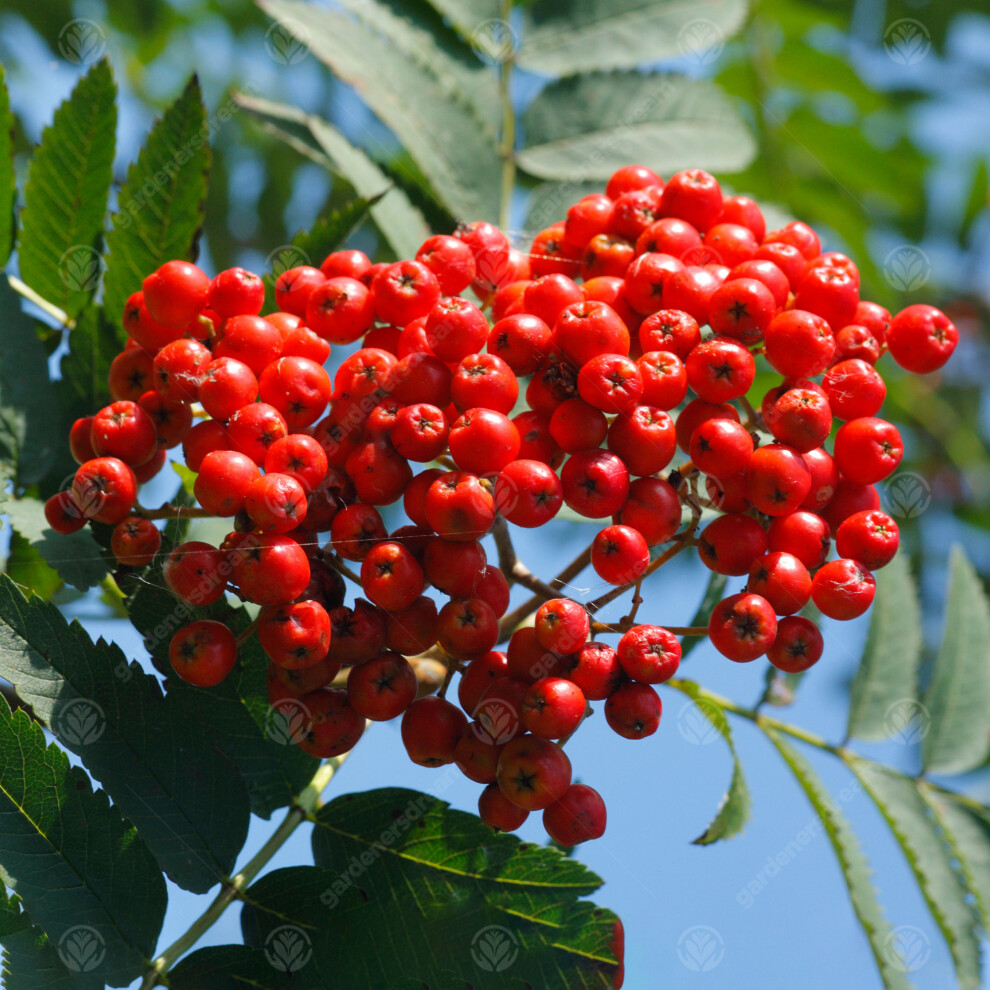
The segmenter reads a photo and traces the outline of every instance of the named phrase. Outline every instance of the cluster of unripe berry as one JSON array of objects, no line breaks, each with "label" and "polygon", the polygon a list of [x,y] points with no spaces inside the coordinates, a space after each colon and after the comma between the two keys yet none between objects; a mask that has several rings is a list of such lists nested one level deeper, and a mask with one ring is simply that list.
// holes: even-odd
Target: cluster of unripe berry
[{"label": "cluster of unripe berry", "polygon": [[[636,587],[661,562],[650,548],[694,546],[709,569],[748,581],[714,608],[708,630],[715,648],[734,661],[764,656],[783,671],[802,671],[820,659],[823,643],[815,623],[797,614],[811,599],[829,618],[850,619],[869,609],[877,570],[897,552],[898,533],[873,487],[896,469],[903,452],[897,428],[877,416],[887,391],[874,365],[884,352],[917,374],[941,368],[957,344],[956,327],[933,306],[913,305],[895,315],[859,297],[859,274],[848,256],[822,250],[814,230],[799,221],[768,233],[756,202],[723,194],[712,175],[691,169],[664,181],[643,166],[616,171],[604,192],[583,198],[521,254],[491,223],[472,223],[426,241],[414,260],[374,265],[359,251],[334,251],[320,266],[285,270],[275,284],[278,311],[261,317],[265,294],[261,278],[238,268],[209,277],[189,262],[170,261],[146,278],[122,315],[129,342],[110,368],[111,405],[73,425],[69,441],[79,466],[70,489],[51,497],[45,509],[53,529],[67,533],[92,520],[114,526],[111,548],[122,566],[145,567],[162,549],[159,529],[137,502],[138,486],[156,474],[179,443],[202,510],[233,522],[221,547],[190,541],[169,552],[162,573],[174,596],[193,606],[208,606],[229,592],[262,607],[253,629],[269,658],[269,698],[274,706],[291,700],[305,716],[298,745],[323,758],[351,749],[368,720],[402,719],[402,738],[412,760],[427,767],[453,763],[482,785],[480,816],[495,828],[513,829],[538,809],[551,836],[567,846],[603,833],[605,805],[592,788],[573,783],[563,745],[598,700],[612,729],[630,739],[654,733],[662,707],[654,688],[676,672],[682,647],[669,629],[626,620],[609,630],[576,601],[543,595],[533,625],[501,629],[513,576],[488,563],[482,540],[495,526],[543,526],[565,505],[583,517],[607,521],[590,546],[590,563],[605,583]],[[237,663],[238,640],[221,622],[197,619],[175,634],[168,651],[177,675],[199,686],[217,685]],[[460,672],[457,706],[442,696],[418,698],[413,658],[426,652]],[[759,355],[781,378],[755,409],[747,399]],[[401,500],[410,523],[389,534],[378,508]],[[357,565],[363,597],[344,605],[348,561]],[[358,343],[330,378],[324,367],[334,347]],[[622,634],[614,648],[595,637],[610,630]],[[689,460],[669,469],[679,447]],[[834,417],[843,421],[828,452]]]}]

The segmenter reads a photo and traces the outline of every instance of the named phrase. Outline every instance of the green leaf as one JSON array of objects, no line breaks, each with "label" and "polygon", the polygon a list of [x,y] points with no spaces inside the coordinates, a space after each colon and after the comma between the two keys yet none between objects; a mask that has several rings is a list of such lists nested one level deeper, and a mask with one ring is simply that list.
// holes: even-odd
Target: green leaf
[{"label": "green leaf", "polygon": [[[254,635],[239,646],[239,664],[221,684],[209,689],[196,688],[176,678],[170,681],[169,696],[181,704],[201,738],[224,754],[238,770],[247,788],[252,812],[267,819],[275,809],[288,805],[309,781],[319,763],[293,743],[286,733],[284,719],[268,703],[266,687],[267,659]],[[179,604],[165,587],[159,563],[155,563],[129,585],[124,581],[124,590],[128,592],[127,608],[134,626],[145,636],[146,645],[160,669],[169,670],[167,652],[170,637],[185,623],[201,617],[223,622],[237,634],[248,626],[250,617],[244,609],[233,609],[224,600],[204,609],[183,606],[179,615]]]},{"label": "green leaf", "polygon": [[141,288],[143,279],[169,259],[193,259],[203,218],[210,158],[208,123],[198,80],[194,76],[180,96],[155,123],[137,160],[128,170],[106,242],[109,254],[104,285],[104,307],[112,319],[119,320],[129,295]]},{"label": "green leaf", "polygon": [[80,590],[86,590],[99,584],[106,576],[109,570],[100,548],[88,527],[71,534],[58,534],[48,526],[42,501],[32,498],[10,499],[3,507],[3,511],[10,515],[12,528],[30,543],[49,567],[53,568],[66,583]]},{"label": "green leaf", "polygon": [[617,68],[633,68],[643,63],[673,56],[682,56],[699,64],[710,64],[720,52],[726,39],[742,27],[747,11],[747,0],[574,0],[564,5],[557,0],[536,0],[527,11],[523,41],[517,60],[522,67],[537,74],[568,75],[574,73]]},{"label": "green leaf", "polygon": [[6,278],[0,275],[0,457],[8,460],[15,468],[16,481],[20,485],[30,485],[43,478],[55,456],[61,424],[57,406],[51,399],[47,356],[36,332],[34,322],[22,311],[19,298],[10,287]]},{"label": "green leaf", "polygon": [[399,258],[413,257],[431,232],[421,212],[414,206],[405,192],[393,185],[388,177],[365,152],[355,146],[338,130],[326,121],[290,106],[275,103],[239,93],[236,101],[265,122],[269,128],[301,150],[309,144],[310,151],[316,150],[316,160],[346,178],[361,197],[374,201],[371,214],[379,230]]},{"label": "green leaf", "polygon": [[17,196],[16,178],[13,159],[13,137],[14,119],[10,106],[4,68],[0,63],[0,269],[6,264],[14,245],[15,227],[14,208]]},{"label": "green leaf", "polygon": [[847,735],[869,740],[881,740],[903,731],[909,720],[918,713],[918,673],[922,647],[921,619],[916,590],[906,553],[899,555],[876,574],[877,590],[872,608],[868,637],[851,689]]},{"label": "green leaf", "polygon": [[292,239],[292,246],[309,258],[314,259],[310,263],[318,267],[324,257],[341,246],[349,235],[365,218],[372,207],[386,195],[385,191],[370,199],[359,197],[351,200],[343,206],[324,216],[320,217],[309,231],[301,231]]},{"label": "green leaf", "polygon": [[[707,626],[712,611],[717,603],[723,598],[728,577],[712,572],[703,597],[695,614],[690,621],[689,626]],[[682,655],[682,660],[701,642],[707,638],[700,636],[686,636],[681,639]]]},{"label": "green leaf", "polygon": [[816,773],[804,757],[776,730],[762,723],[762,728],[789,766],[825,828],[838,860],[854,911],[868,939],[885,987],[889,990],[910,990],[911,986],[892,951],[891,930],[879,902],[871,877],[871,871],[855,834],[838,805],[833,801]]},{"label": "green leaf", "polygon": [[68,334],[69,349],[63,354],[60,365],[61,377],[60,392],[67,419],[71,420],[82,416],[91,415],[111,401],[108,383],[108,376],[112,360],[124,347],[126,340],[119,322],[114,322],[103,307],[93,306],[84,311],[76,325]]},{"label": "green leaf", "polygon": [[20,711],[11,714],[4,699],[0,707],[0,879],[21,897],[33,920],[45,931],[53,943],[82,965],[93,965],[87,972],[112,986],[125,986],[141,974],[155,946],[166,906],[165,883],[153,858],[133,826],[124,820],[102,791],[94,792],[83,769],[71,767],[65,754],[53,744],[46,748],[42,728]]},{"label": "green leaf", "polygon": [[990,169],[987,158],[980,158],[974,168],[972,182],[965,207],[960,234],[961,239],[968,238],[977,219],[985,214],[990,206]]},{"label": "green leaf", "polygon": [[200,949],[183,958],[169,973],[169,990],[243,990],[250,987],[263,987],[269,990],[282,986],[291,987],[294,973],[279,973],[271,964],[262,950],[241,945],[220,945]]},{"label": "green leaf", "polygon": [[712,697],[695,683],[689,680],[677,683],[677,688],[692,699],[694,710],[683,716],[699,741],[704,740],[711,726],[728,744],[733,760],[733,771],[729,786],[719,805],[715,816],[700,836],[692,842],[697,845],[706,845],[724,839],[732,838],[743,830],[751,812],[751,799],[735,746],[730,726],[723,709]]},{"label": "green leaf", "polygon": [[981,951],[974,910],[966,901],[966,890],[952,863],[950,850],[936,830],[936,823],[913,782],[900,774],[867,760],[848,757],[845,761],[866,789],[890,827],[907,859],[925,899],[950,948],[960,986],[965,990],[976,990],[980,985]]},{"label": "green leaf", "polygon": [[99,285],[102,268],[100,252],[109,190],[113,179],[116,121],[116,86],[108,60],[101,60],[79,81],[69,98],[57,109],[52,124],[43,131],[40,145],[32,155],[25,191],[18,248],[19,273],[25,282],[45,299],[63,309],[69,317],[74,317],[86,306]]},{"label": "green leaf", "polygon": [[754,139],[725,94],[710,82],[672,75],[625,72],[570,77],[550,83],[529,106],[522,120],[528,146],[517,153],[519,166],[540,178],[575,180],[591,179],[606,180],[616,168],[635,160],[665,175],[691,166],[721,172],[743,170],[753,159],[757,150]]},{"label": "green leaf", "polygon": [[990,606],[979,577],[960,546],[955,545],[950,556],[950,580],[945,619],[945,631],[934,669],[933,677],[924,701],[932,723],[923,745],[923,764],[925,772],[951,774],[966,772],[982,764],[990,751],[990,666],[987,662],[986,650],[990,639]]},{"label": "green leaf", "polygon": [[[216,751],[180,695],[163,697],[156,679],[128,661],[118,646],[100,640],[94,644],[78,621],[68,625],[57,608],[36,598],[25,599],[6,576],[0,576],[0,672],[48,725],[57,740],[73,751],[135,825],[167,874],[184,888],[203,893],[231,872],[248,830],[249,806],[244,784],[228,760]],[[175,628],[183,624],[177,608]]]},{"label": "green leaf", "polygon": [[3,945],[2,979],[4,990],[66,990],[78,986],[46,936],[37,925],[33,925],[17,894],[9,894],[4,886],[0,883],[0,941]]},{"label": "green leaf", "polygon": [[13,582],[23,589],[28,589],[46,601],[50,600],[63,583],[58,573],[45,563],[39,552],[23,536],[12,530],[8,555],[3,569]]},{"label": "green leaf", "polygon": [[479,121],[477,114],[465,104],[455,99],[447,86],[439,80],[435,66],[427,67],[362,24],[339,12],[314,7],[296,0],[261,0],[262,9],[309,44],[314,54],[344,81],[354,86],[380,119],[391,129],[431,183],[436,194],[454,215],[463,219],[498,219],[500,167],[494,142]]},{"label": "green leaf", "polygon": [[[274,952],[273,931],[293,927],[279,951],[285,955],[305,937],[310,940],[313,959],[294,974],[300,986],[473,986],[478,990],[504,990],[506,972],[494,971],[494,963],[512,954],[511,982],[547,990],[609,987],[616,963],[612,947],[616,916],[581,898],[599,888],[602,880],[580,863],[548,847],[523,844],[513,835],[495,834],[472,815],[452,809],[434,797],[408,790],[388,788],[339,797],[319,811],[312,839],[317,866],[279,870],[264,877],[248,891],[242,921],[246,943]],[[372,931],[389,931],[389,951],[375,954],[350,951]]]},{"label": "green leaf", "polygon": [[[461,36],[479,48],[481,55],[488,57],[494,54],[490,46],[482,39],[478,40],[478,33],[493,28],[493,22],[498,25],[503,25],[501,0],[429,0],[430,5],[453,25]],[[491,37],[490,41],[497,40]],[[500,32],[500,37],[505,38]]]}]

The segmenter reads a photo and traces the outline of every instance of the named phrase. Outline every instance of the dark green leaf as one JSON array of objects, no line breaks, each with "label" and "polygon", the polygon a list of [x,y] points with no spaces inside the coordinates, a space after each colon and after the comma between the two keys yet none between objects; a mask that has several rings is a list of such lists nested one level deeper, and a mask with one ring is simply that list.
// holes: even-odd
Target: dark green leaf
[{"label": "dark green leaf", "polygon": [[375,223],[398,257],[413,257],[430,232],[421,212],[412,204],[405,192],[391,185],[389,178],[364,151],[356,147],[338,130],[324,120],[288,106],[239,93],[237,101],[267,124],[280,137],[291,140],[296,149],[308,148],[324,166],[337,172],[348,180],[360,196],[376,202],[370,209]]},{"label": "dark green leaf", "polygon": [[985,215],[990,207],[990,169],[987,158],[981,158],[976,164],[966,205],[960,234],[962,239],[968,238],[975,222],[980,217]]},{"label": "dark green leaf", "polygon": [[911,985],[904,974],[904,967],[892,950],[891,930],[879,902],[871,877],[871,871],[855,834],[838,805],[833,801],[816,773],[800,753],[776,730],[763,724],[763,728],[792,771],[823,825],[835,852],[848,890],[853,908],[868,939],[885,987],[889,990],[910,990]]},{"label": "dark green leaf", "polygon": [[51,399],[47,356],[36,332],[34,322],[22,311],[19,297],[10,287],[6,278],[0,275],[0,457],[9,461],[15,468],[14,474],[18,485],[30,485],[42,479],[54,459],[61,426],[57,405]]},{"label": "dark green leaf", "polygon": [[121,317],[127,298],[141,287],[143,279],[167,260],[194,258],[203,215],[210,158],[209,129],[198,80],[194,76],[181,95],[155,123],[137,160],[128,170],[126,181],[120,192],[107,241],[109,254],[104,285],[104,305],[111,318],[117,321]]},{"label": "dark green leaf", "polygon": [[538,74],[568,75],[572,73],[619,68],[633,68],[647,61],[676,56],[704,65],[709,64],[720,54],[726,39],[743,24],[747,9],[746,0],[574,0],[563,5],[557,0],[537,0],[528,8],[522,47],[518,55],[519,65]]},{"label": "dark green leaf", "polygon": [[12,140],[14,120],[10,107],[4,67],[0,64],[0,269],[6,264],[13,248],[15,228],[14,210],[17,194],[16,177],[14,169]]},{"label": "dark green leaf", "polygon": [[496,220],[498,215],[500,166],[493,139],[485,131],[474,111],[456,99],[434,71],[380,37],[377,32],[339,12],[319,8],[294,0],[262,0],[261,7],[290,31],[295,31],[342,80],[354,86],[381,120],[389,126],[432,184],[435,193],[453,214],[459,218]]},{"label": "dark green leaf", "polygon": [[923,747],[923,764],[926,772],[951,774],[964,772],[983,764],[990,750],[990,666],[987,662],[987,645],[990,641],[990,607],[980,579],[961,547],[953,546],[950,558],[950,579],[943,640],[935,665],[932,681],[924,700],[932,722]]},{"label": "dark green leaf", "polygon": [[294,975],[276,970],[267,959],[264,950],[241,945],[222,945],[200,949],[187,956],[169,972],[169,987],[173,990],[242,990],[255,987],[263,987],[267,990],[276,990],[281,987],[292,988]]},{"label": "dark green leaf", "polygon": [[28,589],[46,601],[50,599],[63,583],[58,573],[45,563],[39,552],[23,536],[12,530],[8,556],[3,570],[21,589]]},{"label": "dark green leaf", "polygon": [[692,699],[693,708],[679,716],[694,738],[707,741],[706,736],[714,729],[728,744],[733,760],[733,771],[729,786],[720,803],[715,816],[701,835],[692,842],[698,845],[706,845],[724,839],[732,838],[743,830],[751,812],[750,796],[735,747],[730,726],[723,709],[716,701],[694,682],[682,680],[676,687]]},{"label": "dark green leaf", "polygon": [[63,309],[70,318],[79,314],[98,288],[102,267],[100,251],[114,158],[116,121],[116,87],[109,62],[102,59],[79,81],[69,98],[57,109],[52,124],[43,131],[40,145],[31,159],[25,191],[18,248],[19,272],[24,281],[45,299]]},{"label": "dark green leaf", "polygon": [[891,828],[909,863],[926,901],[950,948],[960,986],[965,990],[976,990],[980,985],[981,952],[975,913],[966,900],[966,890],[952,862],[950,849],[936,830],[936,823],[913,781],[870,761],[847,757],[846,762],[857,776]]},{"label": "dark green leaf", "polygon": [[53,944],[87,973],[113,986],[125,986],[140,975],[153,951],[164,915],[166,899],[165,883],[154,860],[133,826],[126,822],[101,790],[94,792],[83,769],[70,767],[66,756],[53,744],[46,749],[43,730],[22,712],[10,713],[5,700],[0,706],[0,879],[20,896],[32,919],[46,932]]},{"label": "dark green leaf", "polygon": [[[117,646],[100,640],[94,644],[78,622],[68,625],[57,608],[36,598],[25,599],[6,577],[0,577],[0,670],[64,746],[72,750],[138,828],[164,870],[180,886],[202,893],[231,872],[248,830],[249,808],[244,784],[229,761],[220,754],[200,730],[199,716],[184,704],[181,695],[163,697],[156,679],[129,662]],[[175,609],[175,629],[182,625],[181,609]]]},{"label": "dark green leaf", "polygon": [[[693,626],[703,626],[707,627],[711,613],[717,603],[722,599],[727,582],[726,576],[712,572],[702,600],[695,614],[688,625]],[[682,653],[682,660],[701,642],[707,637],[697,636],[684,636],[681,641]]]},{"label": "dark green leaf", "polygon": [[[434,797],[407,790],[383,789],[339,797],[319,811],[312,839],[318,868],[297,868],[270,873],[249,890],[242,922],[246,942],[288,959],[301,957],[310,941],[312,960],[294,974],[303,986],[418,986],[416,979],[431,986],[465,981],[479,990],[506,987],[506,967],[496,965],[512,956],[511,981],[544,989],[608,987],[616,961],[611,947],[616,919],[613,913],[580,899],[600,887],[600,879],[578,862],[550,848],[522,844],[515,836],[494,834],[474,816],[452,809]],[[390,932],[390,951],[372,954],[349,951],[369,930]],[[286,937],[276,946],[276,928]]]},{"label": "dark green leaf", "polygon": [[2,974],[4,990],[66,990],[80,983],[73,983],[72,976],[43,932],[33,923],[16,894],[9,894],[4,886],[0,883],[0,943],[4,945]]},{"label": "dark green leaf", "polygon": [[540,178],[575,180],[591,179],[606,180],[616,168],[635,160],[665,175],[691,166],[717,171],[739,171],[751,162],[757,149],[754,140],[727,97],[710,82],[677,76],[629,72],[575,76],[552,82],[535,99],[522,118],[528,146],[517,153],[520,166]]},{"label": "dark green leaf", "polygon": [[313,261],[307,262],[318,267],[326,255],[340,247],[349,235],[363,220],[368,214],[371,208],[386,195],[384,191],[370,200],[359,196],[326,216],[320,217],[309,231],[301,231],[293,238],[292,246]]},{"label": "dark green leaf", "polygon": [[69,350],[62,356],[60,367],[62,382],[59,388],[68,420],[92,414],[111,401],[108,383],[108,375],[112,360],[123,348],[126,340],[119,323],[113,321],[103,307],[94,306],[86,310],[68,336]]},{"label": "dark green leaf", "polygon": [[71,534],[58,534],[48,526],[42,502],[34,498],[10,499],[3,509],[10,515],[12,528],[30,543],[49,567],[53,568],[65,582],[80,590],[85,590],[99,584],[107,575],[108,567],[99,547],[88,527]]},{"label": "dark green leaf", "polygon": [[870,740],[880,740],[902,732],[921,711],[917,702],[918,676],[922,645],[920,610],[907,556],[902,553],[876,574],[877,590],[871,613],[869,632],[861,660],[852,684],[847,735]]}]

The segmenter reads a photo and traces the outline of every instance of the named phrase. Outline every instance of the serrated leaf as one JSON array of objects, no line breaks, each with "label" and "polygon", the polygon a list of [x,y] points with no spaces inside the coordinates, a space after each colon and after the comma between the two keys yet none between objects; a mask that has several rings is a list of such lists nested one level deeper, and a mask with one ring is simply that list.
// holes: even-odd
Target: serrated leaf
[{"label": "serrated leaf", "polygon": [[31,920],[17,894],[10,894],[0,883],[0,942],[3,946],[2,983],[4,990],[64,990],[78,986],[46,936]]},{"label": "serrated leaf", "polygon": [[881,740],[902,731],[905,717],[910,718],[917,707],[918,675],[923,642],[917,593],[906,554],[901,554],[876,574],[877,590],[872,609],[868,636],[851,689],[847,735],[869,740]]},{"label": "serrated leaf", "polygon": [[[275,809],[288,805],[312,777],[319,762],[286,738],[276,711],[268,704],[266,688],[267,659],[254,635],[239,646],[239,664],[220,685],[207,689],[196,688],[176,678],[170,681],[169,698],[174,697],[197,726],[197,732],[231,761],[246,784],[252,812],[267,819]],[[203,617],[221,621],[238,634],[252,621],[244,609],[233,609],[224,600],[204,609],[188,607],[177,620],[177,602],[164,585],[160,564],[156,561],[141,575],[123,581],[131,621],[145,637],[145,643],[160,669],[168,670],[167,648],[171,637],[181,624]]]},{"label": "serrated leaf", "polygon": [[678,76],[630,72],[575,76],[551,82],[529,106],[522,119],[528,145],[516,155],[521,168],[540,178],[573,180],[606,180],[616,169],[631,161],[639,162],[665,175],[691,166],[721,172],[742,170],[756,154],[756,142],[725,94],[710,82]]},{"label": "serrated leaf", "polygon": [[155,946],[165,913],[166,887],[154,859],[132,825],[124,820],[102,791],[94,792],[83,769],[70,767],[67,757],[53,744],[46,748],[42,729],[21,711],[11,714],[5,700],[0,706],[0,879],[21,897],[33,920],[87,975],[113,986],[125,986],[141,974]]},{"label": "serrated leaf", "polygon": [[12,528],[30,543],[48,565],[68,584],[80,590],[86,590],[99,584],[106,576],[109,570],[100,548],[88,527],[71,534],[59,534],[50,528],[44,514],[44,505],[40,500],[27,498],[9,500],[2,509],[10,515]]},{"label": "serrated leaf", "polygon": [[6,278],[0,275],[0,456],[14,465],[16,481],[21,485],[30,485],[42,479],[55,457],[57,439],[61,424],[57,406],[51,399],[47,356],[36,332],[34,322],[22,311],[19,298],[10,287]]},{"label": "serrated leaf", "polygon": [[951,951],[959,983],[963,990],[974,990],[980,986],[981,953],[975,913],[966,900],[966,890],[951,861],[949,848],[936,830],[936,823],[912,780],[870,761],[849,757],[845,761],[870,795],[890,827],[907,859],[925,899]]},{"label": "serrated leaf", "polygon": [[318,219],[308,231],[299,231],[292,240],[292,246],[314,261],[309,262],[317,267],[326,255],[340,247],[349,235],[363,220],[368,214],[371,208],[382,199],[387,192],[383,192],[370,199],[359,197],[351,200],[343,206]]},{"label": "serrated leaf", "polygon": [[116,86],[108,60],[100,60],[79,81],[68,98],[57,110],[52,124],[43,131],[39,146],[32,156],[26,182],[18,248],[19,273],[25,282],[45,299],[63,309],[71,319],[85,307],[97,289],[102,272],[101,245],[109,191],[113,177],[116,122]]},{"label": "serrated leaf", "polygon": [[295,0],[260,0],[262,9],[290,31],[294,31],[335,74],[354,87],[395,135],[429,180],[437,196],[457,218],[494,220],[498,217],[500,164],[494,143],[468,105],[453,98],[432,69],[426,67],[358,21],[336,11],[318,8]]},{"label": "serrated leaf", "polygon": [[68,335],[68,349],[62,356],[60,366],[61,380],[59,384],[60,397],[68,420],[92,414],[112,401],[109,390],[108,376],[112,360],[124,347],[126,338],[119,324],[113,321],[103,306],[92,306],[84,312]]},{"label": "serrated leaf", "polygon": [[[249,807],[245,786],[232,766],[201,732],[197,714],[184,705],[181,696],[163,696],[156,679],[128,661],[118,646],[101,640],[94,643],[77,621],[68,625],[57,608],[36,598],[25,599],[6,576],[0,576],[0,671],[64,746],[73,751],[134,823],[169,877],[184,888],[203,893],[230,873],[247,834]],[[184,624],[177,609],[175,630]]]},{"label": "serrated leaf", "polygon": [[[303,951],[299,932],[311,935],[312,960],[294,974],[306,986],[376,986],[455,985],[466,980],[478,990],[506,987],[506,964],[511,956],[511,979],[547,989],[607,987],[616,962],[610,946],[616,919],[612,913],[579,898],[597,889],[602,881],[581,864],[551,848],[521,844],[515,836],[494,834],[474,816],[452,809],[432,796],[401,789],[386,788],[337,798],[319,811],[312,839],[317,866],[278,871],[263,878],[248,891],[242,922],[246,943],[274,952],[273,931],[283,925],[298,926],[280,950],[287,961]],[[344,948],[380,925],[389,926],[391,950],[371,957]]]},{"label": "serrated leaf", "polygon": [[449,21],[461,36],[476,45],[478,32],[493,21],[504,24],[501,20],[502,6],[499,0],[429,0],[430,5],[440,14]]},{"label": "serrated leaf", "polygon": [[714,817],[702,834],[692,841],[695,845],[706,845],[724,839],[732,838],[743,830],[751,814],[751,799],[735,746],[730,726],[723,709],[703,688],[691,681],[677,681],[676,688],[691,698],[693,709],[679,716],[679,721],[683,720],[692,736],[698,741],[706,741],[708,733],[715,731],[727,742],[733,761],[733,771],[729,786],[721,801]]},{"label": "serrated leaf", "polygon": [[[707,627],[711,613],[717,603],[723,598],[728,577],[712,572],[709,579],[705,592],[696,612],[688,625],[693,626],[703,626]],[[682,660],[701,642],[707,637],[701,636],[686,636],[681,639]]]},{"label": "serrated leaf", "polygon": [[316,153],[316,159],[348,180],[360,196],[375,201],[370,212],[379,230],[398,258],[413,257],[431,232],[421,212],[414,206],[405,192],[393,185],[388,177],[365,152],[355,146],[338,130],[326,121],[287,105],[275,103],[244,94],[237,94],[236,101],[265,122],[272,131],[284,139],[290,140],[302,151],[302,133]]},{"label": "serrated leaf", "polygon": [[155,123],[136,161],[128,170],[106,240],[108,252],[104,291],[104,307],[113,320],[120,319],[128,296],[140,289],[144,278],[169,259],[193,259],[203,218],[210,158],[209,129],[198,79],[193,77],[180,96]]},{"label": "serrated leaf", "polygon": [[935,665],[932,681],[923,699],[932,723],[923,743],[923,764],[925,772],[952,774],[968,771],[983,763],[990,751],[990,666],[987,662],[987,645],[990,641],[990,606],[979,577],[960,546],[955,545],[950,554],[950,578],[943,640]]},{"label": "serrated leaf", "polygon": [[13,249],[15,228],[14,209],[17,196],[16,179],[13,158],[13,136],[14,118],[11,112],[4,68],[0,63],[0,269],[5,265]]},{"label": "serrated leaf", "polygon": [[565,5],[553,0],[537,0],[527,9],[522,47],[516,59],[522,67],[539,74],[568,75],[572,73],[619,68],[633,68],[645,62],[675,56],[703,65],[709,64],[718,57],[727,39],[742,26],[747,12],[747,0],[573,0]]},{"label": "serrated leaf", "polygon": [[889,990],[910,990],[911,986],[903,971],[903,965],[896,955],[891,930],[879,902],[871,877],[871,871],[855,834],[839,807],[831,798],[818,776],[804,757],[773,728],[761,722],[761,727],[787,763],[823,824],[838,860],[854,911],[867,937],[885,987]]}]

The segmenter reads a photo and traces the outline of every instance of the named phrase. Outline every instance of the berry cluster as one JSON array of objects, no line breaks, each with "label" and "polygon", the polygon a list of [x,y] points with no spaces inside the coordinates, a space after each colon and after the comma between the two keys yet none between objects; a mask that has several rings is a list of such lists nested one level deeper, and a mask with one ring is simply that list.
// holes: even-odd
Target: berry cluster
[{"label": "berry cluster", "polygon": [[[799,221],[768,233],[756,202],[723,194],[712,175],[689,169],[664,182],[646,167],[628,166],[613,174],[604,193],[583,197],[523,255],[493,225],[479,221],[425,241],[415,259],[373,265],[361,251],[334,251],[320,266],[288,269],[275,283],[278,311],[263,316],[263,280],[239,268],[209,277],[190,263],[172,260],[147,277],[122,315],[129,342],[110,368],[111,405],[73,425],[69,441],[79,466],[71,487],[48,500],[50,526],[67,533],[92,520],[113,525],[112,549],[121,566],[144,567],[161,551],[161,533],[136,496],[180,442],[202,511],[234,522],[221,547],[189,541],[166,555],[163,576],[177,599],[204,607],[230,592],[262,607],[253,628],[268,658],[271,704],[293,701],[306,716],[298,745],[322,758],[351,749],[368,720],[402,719],[402,739],[412,761],[428,767],[453,763],[483,786],[480,816],[495,829],[514,829],[538,809],[551,836],[567,846],[603,834],[606,808],[596,790],[573,782],[563,744],[599,700],[608,724],[626,739],[644,738],[658,728],[662,707],[655,688],[677,672],[682,647],[672,629],[634,622],[642,579],[676,551],[692,545],[713,572],[746,578],[746,586],[714,607],[707,632],[716,648],[734,662],[765,656],[782,671],[804,671],[822,656],[823,637],[814,623],[798,614],[811,599],[831,619],[852,619],[870,608],[874,571],[892,560],[899,534],[873,487],[897,468],[904,448],[896,427],[877,416],[887,391],[875,364],[885,351],[911,372],[941,368],[957,344],[957,330],[937,308],[916,304],[895,315],[859,297],[859,272],[848,256],[822,250],[814,230]],[[613,628],[594,621],[594,608],[561,596],[531,575],[533,625],[506,616],[517,571],[488,564],[483,536],[547,524],[562,507],[605,522],[585,559],[608,585],[636,588],[632,613]],[[175,634],[168,653],[178,676],[204,688],[219,683],[237,663],[238,641],[225,624],[197,619]],[[439,696],[420,697],[412,656],[441,657],[449,672]],[[781,378],[755,408],[747,399],[760,358]],[[378,508],[401,500],[409,522],[389,534]],[[359,343],[329,377],[324,367],[333,347]],[[364,596],[346,606],[343,573],[358,581]],[[443,696],[456,669],[459,707]],[[690,460],[669,469],[679,448]],[[619,633],[614,647],[596,637]]]}]

